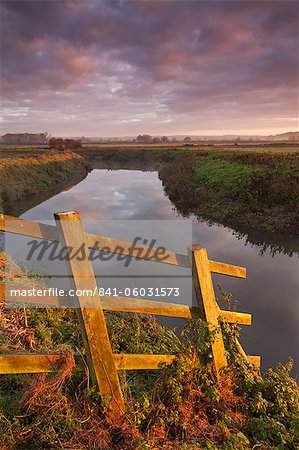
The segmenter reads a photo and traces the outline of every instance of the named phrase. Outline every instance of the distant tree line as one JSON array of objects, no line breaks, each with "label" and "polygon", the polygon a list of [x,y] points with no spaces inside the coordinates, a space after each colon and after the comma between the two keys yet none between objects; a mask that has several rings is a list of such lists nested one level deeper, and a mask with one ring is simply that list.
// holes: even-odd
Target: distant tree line
[{"label": "distant tree line", "polygon": [[[157,137],[151,137],[153,136],[146,134],[142,134],[144,135],[138,135],[136,139],[137,142],[143,144],[151,144],[168,143],[170,142],[169,138],[167,136]],[[192,142],[191,141],[191,137],[186,137],[182,140],[186,143]],[[170,141],[172,142],[176,142],[178,141],[174,138]]]},{"label": "distant tree line", "polygon": [[[51,137],[49,140],[49,148],[60,151],[70,150],[74,150],[82,148],[82,140],[68,139],[59,138]],[[175,143],[180,142],[175,138],[170,139],[166,136],[158,137],[154,137],[148,134],[141,135],[137,135],[136,142],[140,144],[160,144]],[[187,136],[182,141],[187,144],[192,142],[192,138]]]},{"label": "distant tree line", "polygon": [[138,143],[147,144],[167,143],[169,142],[169,141],[168,137],[164,136],[160,137],[162,138],[156,137],[152,137],[151,135],[146,134],[142,135],[138,135],[136,140]]},{"label": "distant tree line", "polygon": [[81,140],[69,139],[57,138],[53,137],[49,139],[49,147],[52,149],[61,151],[70,150],[75,150],[81,148],[82,148],[82,144]]}]

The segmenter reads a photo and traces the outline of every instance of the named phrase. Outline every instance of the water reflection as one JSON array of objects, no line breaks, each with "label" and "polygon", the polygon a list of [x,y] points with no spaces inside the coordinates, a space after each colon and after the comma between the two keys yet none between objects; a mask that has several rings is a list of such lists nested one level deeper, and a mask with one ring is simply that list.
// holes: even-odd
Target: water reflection
[{"label": "water reflection", "polygon": [[[298,261],[296,257],[277,253],[273,257],[268,248],[261,254],[258,247],[247,245],[246,238],[235,234],[231,229],[199,222],[193,221],[193,242],[203,244],[208,250],[210,258],[247,267],[248,275],[246,280],[215,276],[215,287],[219,282],[224,290],[231,292],[238,301],[238,311],[253,313],[253,326],[243,327],[241,340],[249,354],[262,356],[263,368],[275,365],[278,361],[286,362],[289,356],[296,358],[298,347],[298,327],[299,317],[298,304],[299,294],[298,271]],[[162,185],[157,172],[146,172],[127,170],[111,171],[97,168],[89,174],[87,178],[69,190],[57,195],[26,212],[22,217],[40,221],[52,219],[54,211],[80,210],[83,220],[91,223],[101,219],[172,219],[185,220],[178,212],[164,194]]]}]

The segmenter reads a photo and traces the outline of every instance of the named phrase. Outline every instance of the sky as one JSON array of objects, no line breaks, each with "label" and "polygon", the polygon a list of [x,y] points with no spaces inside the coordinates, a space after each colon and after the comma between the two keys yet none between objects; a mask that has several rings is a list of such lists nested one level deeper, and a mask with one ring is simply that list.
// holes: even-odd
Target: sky
[{"label": "sky", "polygon": [[27,1],[1,0],[1,134],[8,132],[48,132],[54,136],[134,136],[140,134],[169,135],[272,134],[298,130],[299,28],[299,5],[298,1],[248,0],[222,1],[180,0],[96,0],[43,0]]}]

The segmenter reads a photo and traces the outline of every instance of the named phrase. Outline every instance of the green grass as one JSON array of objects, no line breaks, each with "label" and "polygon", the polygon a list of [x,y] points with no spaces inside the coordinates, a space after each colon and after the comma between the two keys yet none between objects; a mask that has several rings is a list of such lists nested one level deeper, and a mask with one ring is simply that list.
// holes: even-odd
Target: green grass
[{"label": "green grass", "polygon": [[87,162],[77,154],[69,152],[58,153],[52,152],[47,152],[43,154],[27,155],[13,158],[9,157],[0,159],[0,210],[5,210],[6,206],[13,204],[24,198],[41,194],[45,191],[57,186],[63,185],[87,174],[90,168]]},{"label": "green grass", "polygon": [[200,216],[234,226],[239,225],[272,232],[286,233],[291,235],[298,233],[299,213],[299,159],[298,154],[282,155],[267,153],[263,154],[255,153],[251,154],[245,153],[203,154],[194,153],[190,155],[184,154],[163,165],[159,172],[166,193],[179,210],[185,214],[195,213]]},{"label": "green grass", "polygon": [[250,186],[254,178],[262,174],[263,170],[262,168],[256,168],[247,164],[238,164],[238,163],[220,159],[204,158],[201,162],[196,165],[195,170],[194,181],[196,185],[212,187],[216,191],[225,191],[230,193],[234,198],[242,194],[244,190],[247,190]]},{"label": "green grass", "polygon": [[216,152],[222,153],[226,152],[237,153],[245,152],[252,153],[259,153],[288,154],[298,152],[299,144],[276,144],[274,145],[270,143],[266,144],[252,144],[254,145],[242,144],[237,145],[231,144],[194,144],[191,146],[186,146],[183,144],[175,143],[148,145],[132,143],[120,144],[106,144],[84,144],[82,149],[78,151],[83,153],[88,152],[101,153],[106,151],[115,151],[129,153],[132,151],[137,152],[142,152],[146,151],[153,152],[167,152],[172,150],[181,151],[189,151],[193,152],[202,151],[215,153]]}]

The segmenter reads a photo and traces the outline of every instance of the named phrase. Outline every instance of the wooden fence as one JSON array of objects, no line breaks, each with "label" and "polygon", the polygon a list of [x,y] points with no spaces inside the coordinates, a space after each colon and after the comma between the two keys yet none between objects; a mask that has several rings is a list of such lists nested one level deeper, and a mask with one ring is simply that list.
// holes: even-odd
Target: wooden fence
[{"label": "wooden fence", "polygon": [[[78,313],[86,351],[87,362],[92,381],[97,385],[101,396],[108,400],[107,419],[113,419],[121,416],[125,410],[125,406],[117,371],[128,370],[157,369],[169,364],[173,361],[175,355],[113,354],[105,320],[104,310],[131,312],[183,318],[189,318],[198,315],[208,323],[208,327],[216,335],[211,345],[217,376],[221,369],[227,366],[227,359],[220,325],[218,319],[221,318],[224,322],[251,325],[251,314],[241,313],[221,310],[217,304],[212,279],[212,273],[216,273],[246,279],[246,268],[209,260],[207,250],[198,244],[188,249],[188,256],[167,251],[167,259],[162,261],[155,259],[155,250],[140,245],[132,252],[132,244],[106,237],[85,233],[81,221],[80,214],[76,212],[65,212],[55,214],[56,227],[4,215],[0,215],[0,231],[52,241],[58,241],[75,252],[84,244],[90,249],[109,248],[115,253],[192,269],[193,279],[197,302],[196,308],[178,304],[124,297],[114,297],[94,295],[89,297],[85,296],[78,296]],[[0,355],[0,374],[58,372],[61,365],[61,356],[56,354],[31,354],[10,354]],[[74,288],[79,292],[90,290],[95,293],[97,285],[91,261],[86,258],[82,260],[69,258],[66,263]],[[49,295],[42,298],[22,295],[19,301],[23,303],[36,303],[44,305],[60,305],[60,299]],[[256,367],[260,367],[260,356],[247,356],[241,345],[237,342],[240,353],[245,360]],[[17,301],[15,297],[10,298],[10,285],[1,283],[0,292],[2,301]],[[29,289],[27,285],[18,288]]]}]

